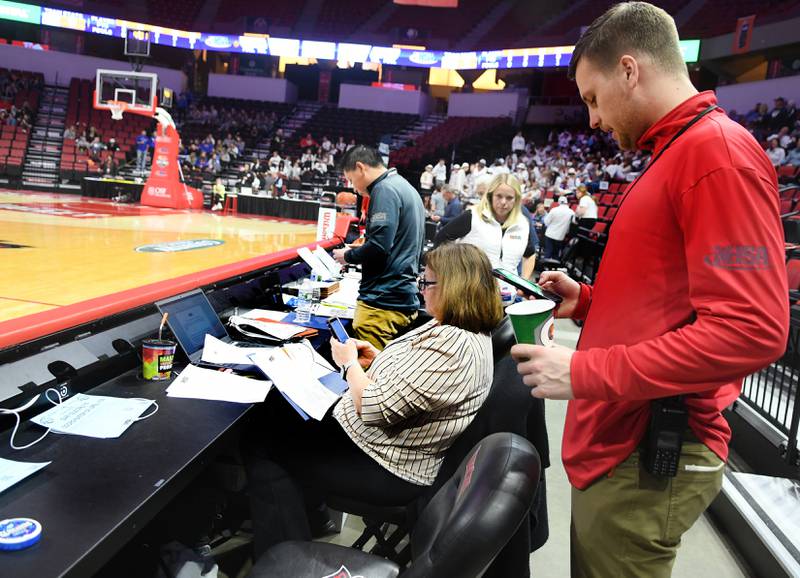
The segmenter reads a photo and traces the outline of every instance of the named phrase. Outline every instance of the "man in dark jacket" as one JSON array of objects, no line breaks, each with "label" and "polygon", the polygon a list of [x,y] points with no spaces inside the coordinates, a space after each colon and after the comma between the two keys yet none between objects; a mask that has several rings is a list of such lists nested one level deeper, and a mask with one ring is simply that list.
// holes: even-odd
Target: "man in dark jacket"
[{"label": "man in dark jacket", "polygon": [[333,256],[341,264],[362,264],[362,275],[358,302],[353,323],[355,337],[369,342],[381,349],[400,331],[409,325],[416,318],[419,305],[417,280],[424,241],[425,210],[417,190],[393,169],[386,169],[377,150],[359,144],[348,150],[342,158],[341,165],[345,175],[358,193],[369,198],[365,242],[361,246],[334,250]]}]

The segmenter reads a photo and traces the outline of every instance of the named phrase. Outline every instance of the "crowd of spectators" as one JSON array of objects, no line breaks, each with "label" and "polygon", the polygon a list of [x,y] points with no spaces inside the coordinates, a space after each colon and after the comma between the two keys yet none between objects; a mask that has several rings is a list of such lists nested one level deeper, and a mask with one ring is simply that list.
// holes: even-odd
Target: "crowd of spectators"
[{"label": "crowd of spectators", "polygon": [[34,113],[28,101],[24,100],[21,105],[17,106],[18,102],[17,95],[25,95],[43,89],[44,81],[41,75],[20,75],[5,69],[0,69],[0,126],[16,126],[26,132],[30,130],[33,124]]},{"label": "crowd of spectators", "polygon": [[753,134],[755,138],[765,146],[766,153],[775,167],[789,165],[800,167],[800,151],[797,146],[800,139],[800,118],[797,111],[795,101],[788,101],[783,97],[777,97],[771,110],[766,103],[757,103],[754,108],[745,114],[740,114],[735,110],[729,111],[729,117],[743,125]]},{"label": "crowd of spectators", "polygon": [[19,107],[12,104],[7,108],[0,108],[0,125],[12,126],[16,126],[20,129],[26,132],[30,131],[33,124],[33,113],[27,101],[23,105]]}]

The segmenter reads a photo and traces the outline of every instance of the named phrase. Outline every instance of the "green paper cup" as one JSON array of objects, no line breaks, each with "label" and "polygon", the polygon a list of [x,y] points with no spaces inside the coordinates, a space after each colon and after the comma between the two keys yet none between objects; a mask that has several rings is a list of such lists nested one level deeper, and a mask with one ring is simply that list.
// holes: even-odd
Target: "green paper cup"
[{"label": "green paper cup", "polygon": [[554,332],[554,314],[555,302],[544,299],[522,301],[508,306],[505,310],[511,320],[517,341],[519,343],[549,346],[553,344]]}]

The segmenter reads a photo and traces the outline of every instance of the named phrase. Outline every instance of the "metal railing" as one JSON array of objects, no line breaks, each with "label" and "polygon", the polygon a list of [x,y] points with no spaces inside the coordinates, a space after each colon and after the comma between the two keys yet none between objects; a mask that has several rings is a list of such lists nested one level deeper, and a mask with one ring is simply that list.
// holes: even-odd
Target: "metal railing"
[{"label": "metal railing", "polygon": [[790,332],[786,351],[783,357],[769,366],[745,379],[740,400],[746,403],[767,422],[787,438],[786,443],[781,445],[782,458],[791,466],[800,466],[800,454],[798,454],[798,426],[800,418],[800,321],[793,314],[790,326]]}]

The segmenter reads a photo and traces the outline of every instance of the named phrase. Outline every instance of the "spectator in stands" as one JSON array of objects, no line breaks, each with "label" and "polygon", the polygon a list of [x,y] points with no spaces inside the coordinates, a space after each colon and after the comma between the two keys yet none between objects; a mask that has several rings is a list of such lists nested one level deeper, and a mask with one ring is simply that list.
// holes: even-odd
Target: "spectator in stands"
[{"label": "spectator in stands", "polygon": [[789,145],[794,140],[790,133],[790,130],[788,126],[783,126],[778,132],[771,135],[766,138],[768,142],[774,139],[777,139],[779,144],[782,148],[786,149]]},{"label": "spectator in stands", "polygon": [[561,196],[558,200],[558,204],[549,211],[544,219],[545,231],[544,235],[545,239],[544,254],[544,259],[559,259],[561,254],[565,239],[570,228],[574,213],[570,208],[566,196]]},{"label": "spectator in stands", "polygon": [[320,144],[320,148],[327,153],[331,151],[333,147],[333,144],[329,139],[327,135],[323,137],[322,141]]},{"label": "spectator in stands", "polygon": [[335,145],[335,149],[336,149],[338,155],[340,155],[344,153],[347,149],[347,144],[345,141],[344,137],[340,135]]},{"label": "spectator in stands", "polygon": [[[286,419],[265,405],[259,427],[249,438],[261,440],[284,439],[285,443],[260,443],[248,457],[248,479],[256,558],[274,543],[289,539],[307,540],[328,521],[321,506],[328,492],[382,506],[405,506],[420,496],[433,484],[449,447],[468,426],[487,397],[492,380],[491,330],[502,320],[503,312],[487,258],[471,245],[449,244],[428,253],[425,275],[418,282],[433,320],[390,343],[382,352],[369,342],[352,338],[345,343],[331,342],[332,357],[343,371],[349,387],[331,413],[319,423]],[[420,202],[415,190],[408,184],[414,202]]]},{"label": "spectator in stands", "polygon": [[576,195],[579,202],[578,206],[575,211],[575,216],[578,226],[587,229],[592,229],[596,222],[598,217],[598,207],[591,194],[588,190],[585,184],[581,184],[576,187]]},{"label": "spectator in stands", "polygon": [[301,138],[299,142],[300,149],[309,149],[319,146],[312,136],[311,133],[307,133],[307,135]]},{"label": "spectator in stands", "polygon": [[429,196],[434,188],[435,180],[433,173],[433,165],[427,164],[424,169],[420,176],[420,194],[423,196]]},{"label": "spectator in stands", "polygon": [[492,166],[488,169],[488,173],[493,175],[504,174],[510,174],[510,171],[506,163],[505,159],[499,157]]},{"label": "spectator in stands", "polygon": [[459,195],[463,194],[466,176],[466,172],[461,167],[458,163],[454,163],[451,168],[451,173],[448,185]]},{"label": "spectator in stands", "polygon": [[448,185],[436,185],[441,186],[442,194],[445,204],[444,212],[442,216],[434,215],[430,218],[435,222],[437,222],[444,226],[448,224],[462,214],[463,208],[460,199],[455,190],[454,190]]},{"label": "spectator in stands", "polygon": [[511,147],[513,153],[521,156],[525,152],[526,146],[526,142],[523,136],[521,131],[518,131],[512,140]]},{"label": "spectator in stands", "polygon": [[774,100],[774,108],[769,114],[769,124],[768,128],[773,132],[778,132],[781,128],[790,124],[790,117],[786,107],[786,102],[783,97],[779,97]]},{"label": "spectator in stands", "polygon": [[446,184],[447,180],[447,170],[446,163],[445,159],[439,159],[439,160],[432,170],[433,175],[436,183]]},{"label": "spectator in stands", "polygon": [[541,233],[544,228],[544,220],[547,214],[546,208],[543,202],[537,202],[536,205],[535,210],[532,215],[532,220],[536,229],[537,233]]},{"label": "spectator in stands", "polygon": [[[438,221],[444,214],[447,202],[443,194],[443,184],[435,188],[434,192],[430,195],[428,209],[429,207],[429,216],[431,220]],[[422,199],[425,200],[427,196]],[[433,218],[435,215],[436,219]]]},{"label": "spectator in stands", "polygon": [[102,172],[104,176],[109,177],[115,177],[118,175],[119,165],[112,155],[108,155],[102,165]]},{"label": "spectator in stands", "polygon": [[356,146],[356,141],[354,138],[350,140],[346,148],[346,151]]},{"label": "spectator in stands", "polygon": [[136,146],[136,168],[140,173],[145,171],[147,160],[147,153],[150,146],[150,138],[145,130],[142,130],[140,134],[136,139],[135,148]]},{"label": "spectator in stands", "polygon": [[[574,576],[669,576],[683,535],[718,494],[722,484],[730,430],[722,413],[740,394],[741,380],[784,354],[789,326],[789,304],[775,173],[758,142],[717,108],[713,92],[698,93],[691,83],[673,19],[661,9],[643,2],[627,2],[614,5],[588,27],[575,46],[569,69],[589,110],[591,126],[612,133],[623,150],[646,149],[655,151],[654,159],[633,187],[638,203],[628,204],[618,213],[602,258],[602,271],[594,287],[579,284],[560,272],[543,272],[539,283],[564,297],[555,315],[585,320],[577,353],[567,348],[515,345],[512,351],[523,379],[536,398],[569,399],[562,451],[566,471],[572,485],[571,563]],[[640,452],[654,410],[653,400],[679,396],[674,402],[686,408],[690,431],[660,431],[684,440],[675,478],[660,475]],[[658,276],[641,272],[643,262]]]},{"label": "spectator in stands", "polygon": [[793,142],[790,146],[782,165],[789,165],[797,167],[800,167],[800,147],[798,147],[796,142]]},{"label": "spectator in stands", "polygon": [[221,210],[224,205],[226,190],[221,178],[216,178],[215,182],[212,188],[212,205],[211,210],[214,211]]},{"label": "spectator in stands", "polygon": [[532,228],[530,220],[523,214],[521,204],[521,190],[518,180],[511,174],[500,174],[491,179],[486,192],[479,204],[462,213],[444,225],[438,232],[434,241],[435,246],[450,241],[458,241],[475,245],[485,252],[493,268],[501,267],[516,272],[521,268],[522,275],[528,279],[534,271],[538,240],[535,234],[531,234]]},{"label": "spectator in stands", "polygon": [[101,141],[99,136],[95,136],[93,140],[89,143],[89,151],[91,155],[98,158],[101,153],[106,147]]},{"label": "spectator in stands", "polygon": [[271,169],[274,165],[274,167],[277,168],[282,160],[280,155],[277,150],[273,150],[273,151],[268,161],[268,164]]},{"label": "spectator in stands", "polygon": [[419,304],[416,283],[424,241],[425,213],[419,193],[394,169],[386,169],[378,152],[372,148],[360,145],[348,150],[341,160],[341,169],[358,193],[370,199],[367,219],[365,243],[358,247],[334,250],[333,256],[341,264],[362,264],[362,277],[359,289],[359,298],[353,323],[355,337],[369,342],[380,349],[399,332],[408,327],[416,317]]},{"label": "spectator in stands", "polygon": [[107,150],[113,154],[114,153],[120,150],[120,148],[114,137],[111,137],[106,145],[104,145],[106,150]]},{"label": "spectator in stands", "polygon": [[774,167],[780,166],[783,162],[785,158],[786,154],[785,150],[781,147],[777,138],[774,138],[769,141],[769,147],[766,152],[766,153]]},{"label": "spectator in stands", "polygon": [[74,125],[71,125],[66,128],[64,132],[63,137],[64,139],[75,140],[77,135],[76,130]]}]

